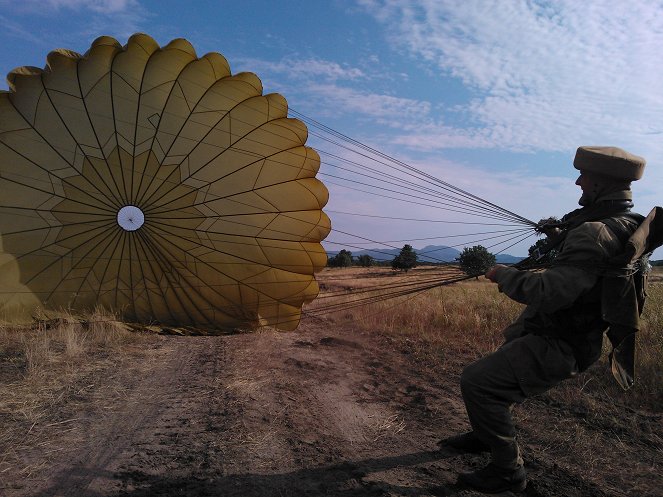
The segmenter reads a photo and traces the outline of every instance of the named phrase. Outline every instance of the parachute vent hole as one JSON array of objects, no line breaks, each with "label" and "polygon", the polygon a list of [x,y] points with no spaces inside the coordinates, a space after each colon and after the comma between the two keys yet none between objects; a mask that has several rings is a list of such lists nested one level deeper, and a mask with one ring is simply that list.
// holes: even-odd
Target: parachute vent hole
[{"label": "parachute vent hole", "polygon": [[133,205],[128,205],[121,208],[118,212],[117,217],[117,221],[120,227],[127,231],[137,231],[144,223],[144,215],[140,208]]}]

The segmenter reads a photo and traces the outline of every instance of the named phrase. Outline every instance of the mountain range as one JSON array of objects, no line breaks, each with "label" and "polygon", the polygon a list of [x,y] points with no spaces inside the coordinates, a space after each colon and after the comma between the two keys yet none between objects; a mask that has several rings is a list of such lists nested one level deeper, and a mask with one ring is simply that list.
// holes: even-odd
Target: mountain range
[{"label": "mountain range", "polygon": [[[420,249],[415,249],[418,262],[422,263],[429,262],[454,262],[461,252],[455,248],[446,246],[430,245]],[[353,257],[357,257],[361,255],[369,255],[375,259],[380,261],[391,260],[400,253],[400,249],[395,249],[381,248],[379,249],[365,249],[352,252]],[[516,263],[525,258],[506,254],[495,254],[497,263],[508,264]],[[340,251],[327,251],[328,258],[334,256]]]}]

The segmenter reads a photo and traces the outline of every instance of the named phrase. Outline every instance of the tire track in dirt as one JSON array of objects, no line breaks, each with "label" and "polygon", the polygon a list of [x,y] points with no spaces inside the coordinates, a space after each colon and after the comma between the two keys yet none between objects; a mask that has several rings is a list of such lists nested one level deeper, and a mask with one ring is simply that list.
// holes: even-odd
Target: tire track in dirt
[{"label": "tire track in dirt", "polygon": [[77,428],[80,434],[72,438],[85,440],[77,449],[74,457],[55,466],[46,479],[49,485],[34,494],[41,496],[84,496],[109,495],[109,491],[117,485],[116,472],[126,459],[139,458],[154,451],[158,446],[171,440],[177,441],[177,435],[185,427],[199,424],[205,396],[213,393],[207,389],[206,381],[202,385],[195,380],[213,374],[222,358],[223,348],[211,338],[197,336],[195,341],[189,341],[185,338],[175,337],[145,361],[123,371],[116,381],[123,383],[134,383],[133,388],[126,395],[110,405],[106,404],[87,413]]}]

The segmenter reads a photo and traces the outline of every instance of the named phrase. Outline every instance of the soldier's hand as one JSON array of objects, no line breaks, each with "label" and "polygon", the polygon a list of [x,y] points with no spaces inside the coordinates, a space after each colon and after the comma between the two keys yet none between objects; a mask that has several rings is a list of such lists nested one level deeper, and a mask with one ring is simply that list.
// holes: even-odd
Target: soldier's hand
[{"label": "soldier's hand", "polygon": [[549,238],[555,237],[561,233],[561,229],[557,227],[542,227],[542,230],[545,235]]},{"label": "soldier's hand", "polygon": [[501,264],[497,264],[489,269],[485,274],[485,277],[491,281],[494,282],[496,281],[496,273],[499,268],[502,268],[507,266]]}]

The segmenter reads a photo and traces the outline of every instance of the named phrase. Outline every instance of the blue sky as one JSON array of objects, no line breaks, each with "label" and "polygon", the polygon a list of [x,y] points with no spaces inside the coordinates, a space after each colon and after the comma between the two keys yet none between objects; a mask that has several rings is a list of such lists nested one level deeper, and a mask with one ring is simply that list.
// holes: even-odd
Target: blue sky
[{"label": "blue sky", "polygon": [[[428,0],[267,1],[27,0],[0,0],[0,69],[5,73],[22,64],[43,67],[49,50],[62,47],[83,53],[98,35],[111,35],[124,44],[135,31],[149,34],[162,45],[179,36],[188,39],[200,55],[213,50],[226,56],[234,72],[253,71],[262,79],[266,92],[282,92],[293,109],[435,176],[533,220],[565,213],[577,207],[576,171],[570,163],[578,145],[618,145],[649,160],[644,180],[634,184],[638,210],[645,214],[663,198],[663,2],[602,0],[583,2]],[[414,247],[448,243],[442,240],[423,240],[447,233],[440,225],[344,215],[337,212],[430,219],[443,217],[444,213],[331,185],[329,209],[335,228],[374,240],[411,241]],[[522,256],[533,239],[510,250]],[[339,234],[329,237],[342,244]]]}]

